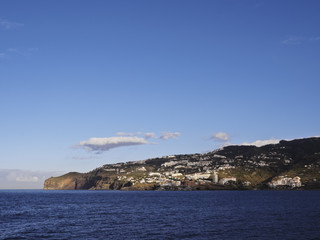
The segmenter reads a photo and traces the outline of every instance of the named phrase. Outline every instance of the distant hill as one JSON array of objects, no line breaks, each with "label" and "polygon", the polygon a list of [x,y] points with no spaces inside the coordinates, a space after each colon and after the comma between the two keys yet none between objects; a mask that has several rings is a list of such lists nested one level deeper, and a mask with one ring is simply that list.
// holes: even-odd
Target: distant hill
[{"label": "distant hill", "polygon": [[168,156],[138,161],[105,165],[87,173],[78,173],[72,172],[59,177],[53,177],[46,180],[44,184],[44,189],[51,190],[59,189],[78,190],[82,189],[103,190],[193,190],[238,189],[320,189],[320,138],[306,138],[289,141],[282,141],[278,144],[271,144],[260,147],[252,146],[233,145],[203,154],[189,154]]}]

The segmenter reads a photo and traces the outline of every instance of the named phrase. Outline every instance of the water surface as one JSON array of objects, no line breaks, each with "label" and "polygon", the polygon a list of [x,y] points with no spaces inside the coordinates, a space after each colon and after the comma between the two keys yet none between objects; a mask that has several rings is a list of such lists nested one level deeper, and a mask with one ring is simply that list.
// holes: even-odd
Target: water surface
[{"label": "water surface", "polygon": [[320,239],[320,191],[193,191],[187,192],[171,191],[136,191],[132,192],[116,191],[54,191],[32,190],[0,190],[0,239]]}]

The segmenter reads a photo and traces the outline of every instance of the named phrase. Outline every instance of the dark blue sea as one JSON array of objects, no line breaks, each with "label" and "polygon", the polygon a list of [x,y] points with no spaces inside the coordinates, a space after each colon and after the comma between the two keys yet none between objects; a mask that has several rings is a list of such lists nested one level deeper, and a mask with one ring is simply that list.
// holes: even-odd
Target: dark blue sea
[{"label": "dark blue sea", "polygon": [[185,192],[167,191],[143,191],[139,192],[111,191],[53,191],[31,190],[0,190],[0,239],[320,239],[320,191],[191,191]]}]

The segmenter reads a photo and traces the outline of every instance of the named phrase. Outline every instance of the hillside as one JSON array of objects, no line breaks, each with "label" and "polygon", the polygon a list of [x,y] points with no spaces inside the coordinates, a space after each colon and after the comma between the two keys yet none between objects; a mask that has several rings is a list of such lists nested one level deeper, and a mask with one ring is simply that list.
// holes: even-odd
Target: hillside
[{"label": "hillside", "polygon": [[44,184],[44,189],[49,190],[62,189],[71,190],[75,189],[110,190],[204,190],[227,189],[320,189],[320,138],[306,138],[289,141],[282,141],[278,144],[265,145],[261,147],[249,146],[238,146],[234,145],[203,154],[195,154],[175,155],[156,158],[139,161],[113,164],[107,164],[87,173],[69,173],[59,177],[53,177],[46,180]]}]

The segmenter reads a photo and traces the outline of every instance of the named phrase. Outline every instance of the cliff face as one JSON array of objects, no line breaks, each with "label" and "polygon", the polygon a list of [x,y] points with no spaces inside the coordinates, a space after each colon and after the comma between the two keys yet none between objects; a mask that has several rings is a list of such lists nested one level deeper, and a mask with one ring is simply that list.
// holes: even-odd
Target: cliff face
[{"label": "cliff face", "polygon": [[260,147],[250,146],[230,146],[211,152],[204,154],[192,154],[168,156],[160,158],[149,159],[142,161],[113,164],[107,164],[88,173],[69,173],[59,177],[53,177],[46,180],[44,184],[44,189],[51,190],[55,189],[60,190],[96,189],[99,190],[134,190],[177,189],[189,189],[193,190],[200,189],[264,189],[273,186],[278,186],[284,188],[289,188],[298,187],[304,189],[320,189],[320,138],[309,138],[290,141],[282,141],[278,144],[268,145]]},{"label": "cliff face", "polygon": [[45,190],[73,190],[77,189],[76,184],[76,180],[74,177],[65,175],[58,178],[51,177],[51,178],[45,180],[44,187]]},{"label": "cliff face", "polygon": [[95,178],[89,174],[84,174],[73,172],[72,172],[59,177],[52,177],[48,179],[45,180],[44,187],[45,190],[74,190],[89,189],[94,186],[95,186],[96,182]]}]

